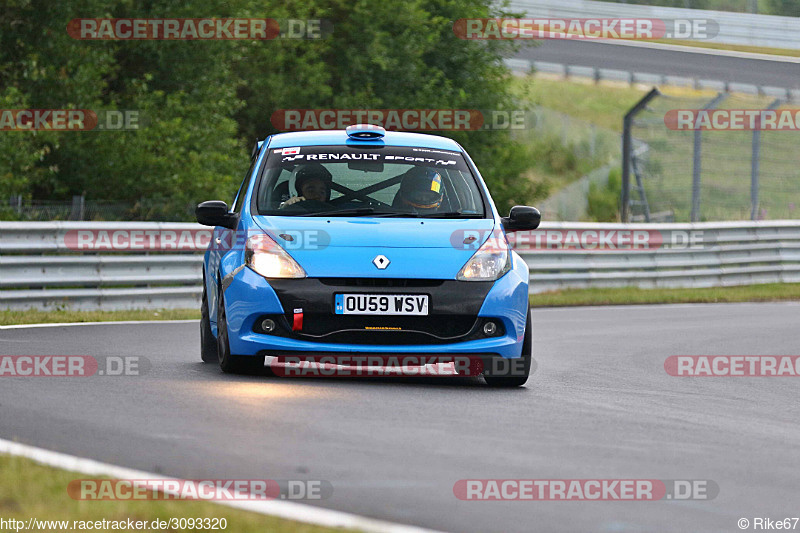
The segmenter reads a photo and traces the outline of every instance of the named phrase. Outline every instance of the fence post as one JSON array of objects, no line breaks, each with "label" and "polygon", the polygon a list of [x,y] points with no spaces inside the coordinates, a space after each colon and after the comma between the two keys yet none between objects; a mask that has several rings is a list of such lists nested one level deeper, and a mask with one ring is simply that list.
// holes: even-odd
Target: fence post
[{"label": "fence post", "polygon": [[[691,222],[698,222],[700,214],[700,193],[702,165],[702,132],[695,123],[694,140],[693,173],[692,188],[692,197]],[[705,105],[701,110],[709,110],[714,109],[723,101],[727,98],[727,94],[719,93],[716,97]]]},{"label": "fence post", "polygon": [[71,211],[69,219],[75,221],[80,221],[84,219],[85,205],[85,196],[81,195],[73,195],[72,200],[72,204]]},{"label": "fence post", "polygon": [[[751,220],[757,220],[759,203],[759,185],[761,132],[763,112],[759,117],[757,126],[753,133],[752,148],[751,171]],[[782,104],[782,99],[775,99],[765,110],[774,110]]]},{"label": "fence post", "polygon": [[654,88],[646,95],[632,108],[625,114],[623,122],[622,157],[622,180],[621,203],[621,222],[628,222],[630,214],[630,174],[632,162],[632,129],[634,117],[643,110],[649,102],[661,94],[657,88]]}]

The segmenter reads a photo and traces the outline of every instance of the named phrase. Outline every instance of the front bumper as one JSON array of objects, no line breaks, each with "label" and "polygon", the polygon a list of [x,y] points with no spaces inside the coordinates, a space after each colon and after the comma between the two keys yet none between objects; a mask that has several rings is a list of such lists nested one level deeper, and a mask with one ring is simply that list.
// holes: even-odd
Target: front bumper
[{"label": "front bumper", "polygon": [[[247,267],[235,274],[225,289],[225,300],[231,352],[239,355],[340,354],[472,354],[490,357],[516,358],[520,356],[528,303],[527,268],[517,254],[513,254],[515,267],[497,282],[461,282],[453,280],[403,280],[339,278],[268,281]],[[430,299],[430,315],[423,317],[407,317],[334,315],[333,310],[334,295],[338,293],[403,294],[428,294]],[[273,318],[279,327],[270,334],[264,333],[258,326],[265,317]],[[303,330],[291,331],[294,309],[303,309]],[[500,326],[496,335],[488,337],[481,333],[482,325],[490,319]]]}]

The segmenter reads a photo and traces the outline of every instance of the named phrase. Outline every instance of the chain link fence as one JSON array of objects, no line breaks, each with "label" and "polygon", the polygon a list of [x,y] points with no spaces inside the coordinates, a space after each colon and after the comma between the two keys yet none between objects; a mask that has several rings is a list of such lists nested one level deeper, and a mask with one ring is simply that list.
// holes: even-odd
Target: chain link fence
[{"label": "chain link fence", "polygon": [[589,221],[593,218],[591,213],[590,196],[594,188],[604,188],[608,186],[611,165],[607,165],[591,172],[577,181],[558,191],[546,199],[537,203],[537,207],[540,211],[544,220],[551,221]]},{"label": "chain link fence", "polygon": [[680,110],[761,110],[790,108],[781,99],[730,94],[710,95],[706,97],[680,97],[663,95],[656,91],[644,105],[632,110],[625,134],[629,139],[629,148],[623,156],[627,161],[628,179],[623,176],[623,212],[623,220],[654,222],[686,222],[740,220],[771,220],[800,218],[800,151],[798,147],[798,131],[698,129],[676,130],[667,126]]},{"label": "chain link fence", "polygon": [[[550,173],[560,176],[562,180],[552,183],[545,197],[535,199],[535,204],[541,211],[544,219],[550,221],[598,221],[599,219],[591,212],[589,198],[593,187],[605,187],[608,181],[609,169],[619,165],[620,133],[548,108],[537,106],[527,113],[526,129],[514,131],[515,140],[529,146],[557,146],[574,160],[573,169],[552,168]],[[548,156],[541,152],[538,156]]]},{"label": "chain link fence", "polygon": [[523,141],[532,142],[545,136],[551,136],[559,140],[562,145],[570,148],[576,157],[594,161],[607,162],[611,159],[618,158],[619,150],[619,134],[591,123],[551,109],[538,106],[532,109],[528,114],[529,119],[524,132],[518,132],[517,139]]}]

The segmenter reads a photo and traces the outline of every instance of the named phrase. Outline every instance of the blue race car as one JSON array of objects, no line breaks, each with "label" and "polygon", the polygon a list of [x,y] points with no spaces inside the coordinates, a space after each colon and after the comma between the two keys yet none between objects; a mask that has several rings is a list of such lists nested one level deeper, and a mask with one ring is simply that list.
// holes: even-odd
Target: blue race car
[{"label": "blue race car", "polygon": [[473,373],[477,367],[490,386],[522,386],[529,377],[532,354],[532,331],[528,295],[528,265],[507,245],[506,232],[536,229],[541,217],[534,207],[515,206],[508,217],[500,217],[476,166],[459,143],[441,136],[387,131],[374,125],[352,125],[345,130],[281,133],[256,143],[251,164],[231,208],[223,201],[208,201],[197,206],[197,222],[214,227],[213,238],[204,259],[201,334],[201,355],[204,362],[218,362],[224,372],[249,372],[264,366],[266,355],[277,359],[365,356],[432,356],[468,359]]}]

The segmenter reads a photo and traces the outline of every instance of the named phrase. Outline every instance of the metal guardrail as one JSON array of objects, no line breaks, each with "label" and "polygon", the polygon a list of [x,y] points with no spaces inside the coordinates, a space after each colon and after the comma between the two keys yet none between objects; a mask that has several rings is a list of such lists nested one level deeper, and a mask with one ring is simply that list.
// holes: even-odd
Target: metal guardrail
[{"label": "metal guardrail", "polygon": [[[557,232],[568,245],[579,233],[597,232],[641,231],[669,242],[678,234],[683,238],[693,233],[698,240],[694,248],[658,247],[643,249],[517,249],[531,269],[531,293],[567,288],[636,286],[641,287],[702,287],[781,282],[800,282],[800,220],[786,221],[734,222],[685,224],[643,224],[543,223],[540,229],[543,234]],[[56,222],[28,223],[0,222],[0,309],[58,308],[115,310],[119,309],[198,308],[200,303],[202,272],[202,250],[179,253],[107,252],[97,253],[75,252],[65,243],[68,232],[81,229],[174,231],[195,231],[205,229],[195,224]]]},{"label": "metal guardrail", "polygon": [[673,76],[594,67],[566,65],[558,63],[511,58],[503,60],[507,67],[514,73],[518,75],[525,75],[531,72],[558,76],[565,79],[578,78],[589,80],[624,83],[630,85],[642,84],[647,85],[686,87],[698,90],[708,90],[718,92],[765,96],[784,99],[788,102],[800,102],[800,90],[796,89],[703,79],[689,77]]},{"label": "metal guardrail", "polygon": [[171,308],[199,308],[202,291],[202,256],[197,248],[187,252],[80,252],[75,250],[74,232],[81,230],[105,230],[111,234],[115,231],[129,232],[135,230],[154,232],[194,232],[208,228],[189,223],[115,222],[0,222],[0,309],[23,309],[30,308],[47,309],[66,308],[86,310],[148,309]]},{"label": "metal guardrail", "polygon": [[549,18],[645,18],[681,20],[694,19],[714,20],[719,26],[719,34],[709,42],[776,48],[800,49],[800,18],[792,17],[702,10],[605,2],[590,0],[511,0],[510,11],[526,13],[528,17]]},{"label": "metal guardrail", "polygon": [[800,282],[800,221],[783,221],[694,223],[696,224],[604,224],[582,223],[543,223],[541,229],[563,231],[565,242],[571,242],[568,233],[590,230],[610,232],[614,230],[647,231],[649,235],[660,234],[669,243],[673,234],[689,235],[694,233],[698,240],[694,247],[668,246],[632,250],[608,249],[601,250],[593,249],[537,250],[521,253],[531,271],[531,293],[569,288],[610,287],[634,286],[644,288],[714,287],[765,283]]}]

